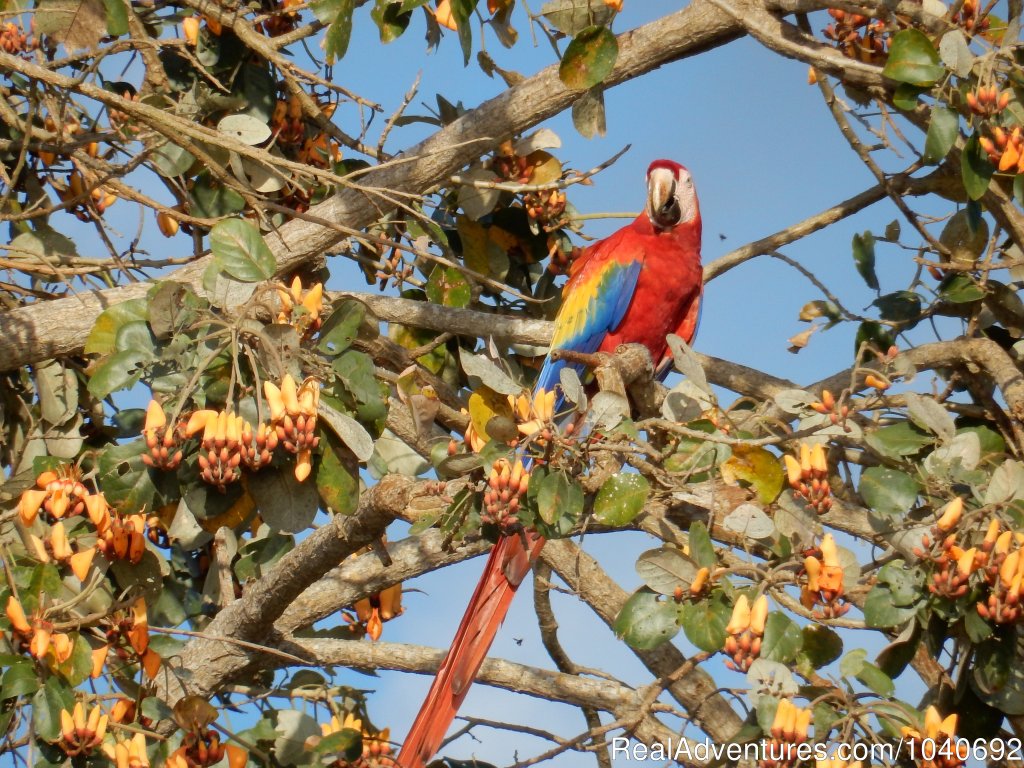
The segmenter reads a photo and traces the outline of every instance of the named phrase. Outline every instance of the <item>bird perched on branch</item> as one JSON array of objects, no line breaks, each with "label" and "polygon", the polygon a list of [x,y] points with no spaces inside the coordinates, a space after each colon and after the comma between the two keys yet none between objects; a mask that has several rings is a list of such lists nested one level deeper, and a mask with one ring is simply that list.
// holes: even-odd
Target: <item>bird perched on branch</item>
[{"label": "bird perched on branch", "polygon": [[[573,265],[563,292],[563,302],[555,320],[551,349],[566,349],[582,353],[613,352],[620,344],[639,343],[647,347],[656,366],[668,356],[667,334],[675,333],[689,344],[697,329],[702,291],[701,244],[701,221],[697,197],[688,169],[671,160],[657,160],[648,167],[646,208],[635,220],[605,239],[590,245]],[[517,588],[529,572],[545,541],[538,533],[529,530],[524,534],[503,536],[494,547],[449,650],[397,758],[401,768],[421,768],[434,756],[470,687],[509,608]],[[535,386],[548,392],[558,385],[563,362],[546,359]]]}]

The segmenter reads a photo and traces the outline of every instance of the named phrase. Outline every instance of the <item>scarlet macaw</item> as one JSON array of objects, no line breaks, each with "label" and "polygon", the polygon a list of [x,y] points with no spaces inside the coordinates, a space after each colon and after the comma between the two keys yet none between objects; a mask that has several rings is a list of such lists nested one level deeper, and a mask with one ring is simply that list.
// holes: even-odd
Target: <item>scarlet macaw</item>
[{"label": "scarlet macaw", "polygon": [[[640,343],[647,347],[656,366],[668,356],[667,334],[674,332],[688,343],[692,341],[698,322],[702,289],[701,246],[701,220],[696,193],[688,169],[671,160],[655,160],[647,170],[647,199],[644,213],[611,236],[588,247],[574,264],[563,292],[563,302],[555,320],[551,349],[567,349],[582,352],[613,352],[622,343]],[[480,580],[448,652],[398,756],[400,768],[421,768],[434,756],[469,689],[508,610],[516,589],[529,572],[544,543],[544,538],[529,530],[525,535],[504,535],[492,550]],[[535,385],[548,391],[557,385],[564,362],[547,359]]]}]

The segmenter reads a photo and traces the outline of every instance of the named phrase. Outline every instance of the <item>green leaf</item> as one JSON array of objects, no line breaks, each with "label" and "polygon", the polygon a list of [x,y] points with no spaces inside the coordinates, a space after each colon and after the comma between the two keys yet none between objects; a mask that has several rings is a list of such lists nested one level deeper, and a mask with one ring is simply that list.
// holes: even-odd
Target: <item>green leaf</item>
[{"label": "green leaf", "polygon": [[58,669],[72,687],[82,683],[90,676],[92,668],[92,649],[88,641],[80,634],[74,632],[72,654]]},{"label": "green leaf", "polygon": [[695,562],[677,548],[670,546],[664,546],[643,553],[636,562],[636,571],[648,588],[663,595],[670,596],[674,595],[677,588],[688,590],[698,570]]},{"label": "green leaf", "polygon": [[399,38],[407,28],[411,19],[411,12],[403,10],[402,5],[391,0],[377,0],[374,7],[371,11],[371,17],[378,28],[381,43],[387,44]]},{"label": "green leaf", "polygon": [[568,88],[582,90],[591,88],[604,80],[612,72],[618,53],[618,43],[613,33],[604,26],[591,26],[580,32],[567,47],[559,68],[559,77]]},{"label": "green leaf", "polygon": [[248,490],[256,504],[263,519],[272,530],[290,533],[297,533],[305,530],[309,527],[317,513],[319,500],[316,484],[297,480],[291,466],[278,468],[270,467],[248,476]]},{"label": "green leaf", "polygon": [[338,374],[345,393],[337,393],[343,402],[362,424],[374,427],[379,434],[387,415],[386,391],[376,377],[373,360],[365,353],[349,348],[333,361],[332,367]]},{"label": "green leaf", "polygon": [[761,658],[782,663],[788,663],[796,657],[801,648],[803,638],[800,627],[781,611],[775,611],[770,613],[766,621],[760,654]]},{"label": "green leaf", "polygon": [[[900,675],[913,658],[921,640],[922,633],[919,625],[914,623],[893,642],[883,648],[876,658],[875,662],[880,670],[893,679]],[[976,611],[968,611],[968,617],[977,615]]]},{"label": "green leaf", "polygon": [[217,131],[238,141],[248,146],[256,146],[268,140],[274,132],[266,122],[257,117],[244,113],[233,113],[225,116],[217,122]]},{"label": "green leaf", "polygon": [[322,430],[321,444],[324,450],[324,454],[316,467],[316,487],[325,505],[331,508],[336,514],[349,515],[354,513],[359,500],[359,467],[352,455],[335,436]]},{"label": "green leaf", "polygon": [[914,617],[917,611],[915,606],[899,606],[895,603],[892,591],[885,585],[876,585],[868,594],[863,609],[864,619],[867,626],[874,628],[888,628],[902,625]]},{"label": "green leaf", "polygon": [[344,728],[321,739],[315,747],[314,752],[320,755],[336,755],[340,757],[347,763],[355,763],[361,755],[363,748],[363,740],[361,731],[351,728]]},{"label": "green leaf", "polygon": [[655,648],[674,637],[679,630],[676,620],[676,606],[672,601],[660,599],[659,595],[645,588],[641,588],[630,597],[620,611],[613,624],[613,631],[631,647],[640,650],[647,650]]},{"label": "green leaf", "polygon": [[855,339],[854,352],[859,354],[865,344],[875,349],[883,352],[889,349],[894,343],[893,333],[881,324],[873,321],[866,321],[859,324]]},{"label": "green leaf", "polygon": [[929,89],[921,88],[905,83],[901,83],[896,88],[893,95],[893,104],[899,109],[905,111],[911,111],[915,110],[919,101],[919,97]]},{"label": "green leaf", "polygon": [[276,265],[275,258],[257,228],[252,224],[242,219],[229,219],[216,223],[210,233],[210,245],[214,262],[219,270],[240,281],[247,282],[256,282],[268,279],[273,276]]},{"label": "green leaf", "polygon": [[71,690],[56,676],[50,676],[33,697],[31,711],[35,734],[45,741],[52,742],[58,740],[61,731],[60,712],[65,709],[71,712],[75,701]]},{"label": "green leaf", "polygon": [[720,594],[713,594],[707,598],[692,604],[685,603],[679,607],[679,619],[688,641],[703,651],[714,652],[721,650],[726,638],[725,630],[731,616],[732,609]]},{"label": "green leaf", "polygon": [[600,489],[594,501],[594,514],[597,521],[605,525],[616,527],[624,526],[631,522],[643,509],[650,492],[649,482],[642,475],[634,473],[616,473]]},{"label": "green leaf", "polygon": [[833,629],[817,624],[809,624],[802,629],[802,640],[798,658],[801,662],[806,662],[812,669],[818,669],[831,663],[842,655],[843,645],[842,639]]},{"label": "green leaf", "polygon": [[959,116],[956,111],[947,107],[934,106],[932,110],[931,117],[925,140],[925,148],[922,160],[927,163],[938,163],[942,161],[953,146],[959,133]]},{"label": "green leaf", "polygon": [[911,291],[901,290],[881,296],[872,303],[879,308],[882,319],[894,322],[910,323],[920,318],[922,303],[921,298],[918,294]]},{"label": "green leaf", "polygon": [[559,518],[564,517],[577,518],[582,511],[584,498],[582,490],[577,484],[569,480],[567,475],[558,470],[546,475],[541,482],[537,495],[537,510],[542,520],[549,525],[554,525]]},{"label": "green leaf", "polygon": [[432,271],[426,287],[426,295],[430,302],[450,307],[463,308],[469,305],[472,298],[472,290],[469,282],[463,274],[456,268],[437,265]]},{"label": "green leaf", "polygon": [[970,275],[959,273],[949,275],[941,284],[938,290],[939,294],[943,299],[952,303],[971,303],[982,300],[986,295],[984,289],[979,286]]},{"label": "green leaf", "polygon": [[339,354],[350,347],[358,334],[359,328],[367,315],[367,305],[353,299],[349,299],[340,303],[331,314],[321,331],[316,346],[317,350],[331,354]]},{"label": "green leaf", "polygon": [[560,32],[568,36],[574,36],[592,25],[606,25],[615,17],[615,10],[602,0],[551,0],[543,5],[540,10],[540,14],[544,16],[550,24]]},{"label": "green leaf", "polygon": [[151,158],[154,166],[160,175],[169,178],[177,177],[187,172],[195,162],[195,157],[185,149],[171,142],[167,141],[152,151]]},{"label": "green leaf", "polygon": [[451,9],[454,20],[457,26],[457,32],[464,59],[464,64],[468,64],[472,50],[472,33],[471,16],[478,0],[451,0]]},{"label": "green leaf", "polygon": [[875,664],[865,661],[859,673],[856,675],[857,679],[878,695],[885,697],[891,696],[895,690],[895,686],[892,679]]},{"label": "green leaf", "polygon": [[196,216],[207,218],[219,218],[236,214],[245,209],[246,205],[245,199],[236,191],[216,181],[207,173],[202,173],[196,180],[190,192],[191,213]]},{"label": "green leaf", "polygon": [[1018,205],[1024,206],[1024,173],[1020,173],[1015,176],[1013,184],[1013,196]]},{"label": "green leaf", "polygon": [[116,391],[127,388],[135,384],[141,377],[139,354],[132,350],[114,353],[108,356],[93,372],[88,384],[88,390],[94,396],[101,399]]},{"label": "green leaf", "polygon": [[939,54],[927,36],[917,29],[910,28],[899,31],[892,39],[887,60],[882,74],[895,81],[923,87],[931,86],[946,74],[946,69],[941,63]]},{"label": "green leaf", "polygon": [[875,270],[875,260],[874,237],[869,230],[861,234],[855,234],[852,239],[852,249],[854,262],[857,270],[869,288],[876,291],[880,289]]},{"label": "green leaf", "polygon": [[705,524],[701,520],[691,524],[689,530],[689,549],[690,555],[699,567],[714,568],[717,564],[717,558],[709,532]]},{"label": "green leaf", "polygon": [[324,44],[327,63],[332,64],[344,57],[347,51],[351,37],[353,12],[355,0],[336,0],[331,4],[336,6],[334,17],[326,33]]},{"label": "green leaf", "polygon": [[596,136],[605,137],[607,130],[604,94],[603,87],[595,86],[585,93],[572,104],[571,114],[574,126],[584,138],[590,139]]},{"label": "green leaf", "polygon": [[147,319],[148,315],[148,303],[146,299],[139,298],[126,301],[113,305],[104,310],[97,318],[84,346],[84,353],[105,355],[114,352],[117,333],[121,326],[127,323]]},{"label": "green leaf", "polygon": [[899,458],[919,453],[924,447],[934,444],[934,438],[923,432],[909,421],[904,421],[872,430],[865,433],[865,440],[870,447],[882,456],[889,458]]},{"label": "green leaf", "polygon": [[128,19],[126,6],[124,0],[103,0],[106,18],[106,28],[109,35],[115,38],[128,33]]},{"label": "green leaf", "polygon": [[30,662],[23,660],[9,665],[3,674],[2,680],[0,680],[0,701],[18,697],[18,696],[34,694],[41,687],[36,671]]},{"label": "green leaf", "polygon": [[151,508],[156,489],[152,482],[148,467],[143,463],[141,457],[147,450],[144,440],[136,440],[132,442],[108,447],[99,454],[97,483],[102,487],[108,502],[122,513],[135,513],[144,507]]},{"label": "green leaf", "polygon": [[901,471],[884,467],[869,467],[863,471],[858,491],[867,505],[875,511],[888,516],[899,516],[905,514],[913,505],[921,489],[916,479]]},{"label": "green leaf", "polygon": [[971,200],[979,200],[985,193],[996,168],[989,160],[987,155],[980,146],[978,133],[970,137],[964,146],[961,158],[961,166],[962,178],[966,192]]}]

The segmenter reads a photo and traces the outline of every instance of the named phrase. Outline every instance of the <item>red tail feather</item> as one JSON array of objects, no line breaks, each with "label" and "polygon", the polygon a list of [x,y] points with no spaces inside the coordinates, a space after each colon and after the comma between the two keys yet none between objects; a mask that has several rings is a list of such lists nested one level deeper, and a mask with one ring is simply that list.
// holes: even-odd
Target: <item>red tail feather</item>
[{"label": "red tail feather", "polygon": [[492,550],[484,571],[457,631],[451,647],[434,680],[423,706],[411,728],[398,757],[400,768],[421,768],[434,756],[484,660],[496,634],[506,615],[517,588],[529,572],[544,542],[536,533],[526,533],[526,546],[520,536],[504,536]]}]

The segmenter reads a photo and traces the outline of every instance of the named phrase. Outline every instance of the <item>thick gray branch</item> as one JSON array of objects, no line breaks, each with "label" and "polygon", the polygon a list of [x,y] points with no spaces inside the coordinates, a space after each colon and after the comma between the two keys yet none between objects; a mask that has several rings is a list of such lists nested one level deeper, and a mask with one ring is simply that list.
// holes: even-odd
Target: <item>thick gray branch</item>
[{"label": "thick gray branch", "polygon": [[200,636],[191,640],[177,656],[175,668],[187,670],[186,684],[170,674],[159,675],[157,681],[161,697],[172,704],[186,694],[209,697],[252,655],[252,651],[238,643],[262,643],[272,634],[275,622],[306,588],[319,579],[337,563],[380,538],[389,522],[395,518],[394,510],[408,507],[408,483],[400,479],[385,478],[363,496],[358,512],[350,517],[338,516],[305,539],[281,559],[269,573],[246,589],[242,597],[221,610]]}]

